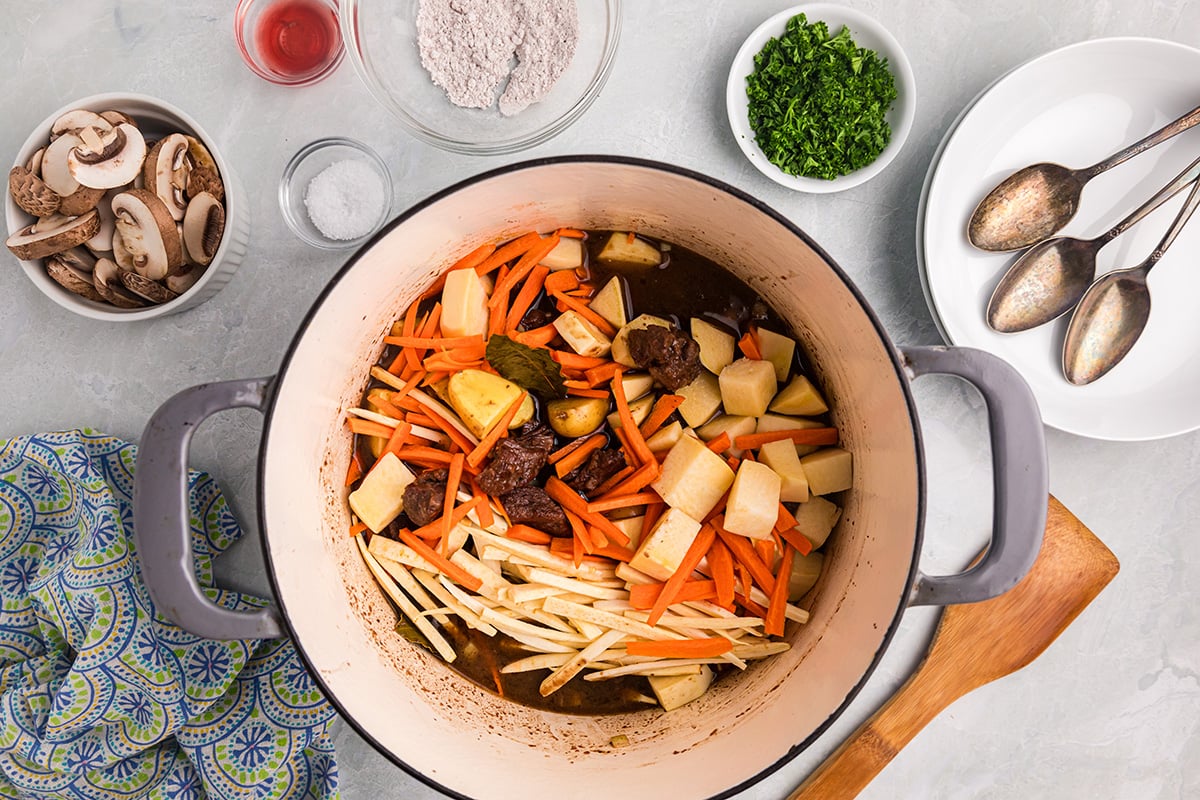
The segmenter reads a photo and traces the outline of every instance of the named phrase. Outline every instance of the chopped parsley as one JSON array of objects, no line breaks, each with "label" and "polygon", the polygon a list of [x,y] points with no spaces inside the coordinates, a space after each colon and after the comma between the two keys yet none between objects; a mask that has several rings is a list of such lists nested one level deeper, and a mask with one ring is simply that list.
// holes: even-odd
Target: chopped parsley
[{"label": "chopped parsley", "polygon": [[886,59],[856,44],[845,26],[832,38],[825,22],[808,23],[804,13],[789,19],[783,36],[769,40],[755,57],[753,73],[746,79],[750,123],[757,143],[769,160],[787,174],[830,180],[866,166],[876,159],[886,146],[892,134],[885,115],[898,93]]}]

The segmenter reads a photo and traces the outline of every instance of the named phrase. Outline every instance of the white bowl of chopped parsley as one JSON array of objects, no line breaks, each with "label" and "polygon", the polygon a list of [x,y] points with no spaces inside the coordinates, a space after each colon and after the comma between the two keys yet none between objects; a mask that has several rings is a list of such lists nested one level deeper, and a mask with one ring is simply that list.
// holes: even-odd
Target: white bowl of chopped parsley
[{"label": "white bowl of chopped parsley", "polygon": [[810,193],[829,193],[854,187],[877,175],[899,152],[911,128],[916,106],[915,82],[909,61],[895,38],[875,20],[851,8],[833,4],[810,4],[794,7],[770,17],[749,36],[735,56],[727,85],[727,112],[736,141],[752,164],[769,178],[786,187]]}]

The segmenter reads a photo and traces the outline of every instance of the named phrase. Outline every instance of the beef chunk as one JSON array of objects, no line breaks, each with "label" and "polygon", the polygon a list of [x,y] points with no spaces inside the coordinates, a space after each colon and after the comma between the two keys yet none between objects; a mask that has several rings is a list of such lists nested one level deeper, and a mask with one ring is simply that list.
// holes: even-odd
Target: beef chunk
[{"label": "beef chunk", "polygon": [[543,309],[536,308],[532,308],[525,313],[520,323],[520,329],[526,331],[545,326],[553,322],[556,315]]},{"label": "beef chunk", "polygon": [[640,366],[648,370],[655,379],[670,391],[674,391],[690,383],[699,376],[701,368],[698,343],[678,328],[655,325],[629,331],[628,342],[630,357]]},{"label": "beef chunk", "polygon": [[533,486],[525,486],[502,495],[500,499],[509,518],[515,524],[525,524],[552,535],[564,536],[570,534],[570,526],[564,511],[543,489]]},{"label": "beef chunk", "polygon": [[423,526],[441,517],[444,510],[444,501],[449,472],[446,468],[424,470],[416,476],[415,480],[406,487],[403,494],[403,508],[405,513],[416,526]]},{"label": "beef chunk", "polygon": [[603,483],[627,465],[624,454],[620,450],[606,448],[592,452],[585,462],[566,476],[564,482],[578,491],[588,494],[592,493]]},{"label": "beef chunk", "polygon": [[497,496],[503,495],[532,482],[545,464],[549,453],[554,446],[554,434],[546,427],[536,422],[522,427],[517,435],[501,439],[494,447],[489,465],[479,474],[479,485],[484,492]]}]

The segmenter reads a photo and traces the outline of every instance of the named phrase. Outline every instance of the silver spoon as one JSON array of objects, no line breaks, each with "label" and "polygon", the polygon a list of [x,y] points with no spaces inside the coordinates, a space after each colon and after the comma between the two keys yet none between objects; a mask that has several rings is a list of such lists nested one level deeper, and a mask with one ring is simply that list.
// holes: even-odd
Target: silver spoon
[{"label": "silver spoon", "polygon": [[975,247],[990,251],[1009,251],[1022,249],[1049,237],[1062,228],[1076,213],[1083,187],[1093,178],[1156,145],[1200,123],[1200,106],[1164,127],[1092,166],[1075,170],[1053,163],[1041,163],[1026,167],[1012,174],[986,195],[973,212],[968,225],[968,238]]},{"label": "silver spoon", "polygon": [[1200,158],[1197,158],[1170,183],[1107,232],[1093,239],[1083,240],[1070,237],[1055,237],[1036,244],[1011,265],[994,290],[987,307],[986,318],[991,328],[1004,334],[1027,330],[1051,321],[1070,310],[1076,304],[1095,279],[1097,252],[1195,180],[1200,177]]},{"label": "silver spoon", "polygon": [[1066,334],[1062,364],[1064,375],[1073,385],[1085,385],[1103,376],[1124,358],[1139,338],[1147,323],[1150,311],[1150,295],[1146,280],[1147,273],[1162,257],[1200,204],[1200,181],[1196,181],[1182,208],[1160,242],[1145,260],[1135,267],[1109,272],[1097,280],[1085,293],[1071,318]]}]

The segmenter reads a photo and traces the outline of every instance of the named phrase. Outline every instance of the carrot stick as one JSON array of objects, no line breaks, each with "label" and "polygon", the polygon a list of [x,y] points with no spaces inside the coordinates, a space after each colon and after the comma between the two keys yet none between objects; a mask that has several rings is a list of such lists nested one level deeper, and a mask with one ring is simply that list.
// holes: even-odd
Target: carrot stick
[{"label": "carrot stick", "polygon": [[633,450],[632,454],[639,464],[646,465],[655,463],[654,456],[633,419],[632,414],[626,396],[620,371],[611,380],[611,388],[621,423],[623,432],[628,435]]},{"label": "carrot stick", "polygon": [[592,552],[594,553],[597,549],[606,547],[610,544],[607,537],[597,526],[589,525],[587,529],[589,535],[592,543]]},{"label": "carrot stick", "polygon": [[715,658],[733,650],[733,642],[723,637],[709,637],[701,639],[629,641],[626,645],[626,653],[631,656],[650,656],[658,658]]},{"label": "carrot stick", "polygon": [[441,543],[442,553],[446,554],[450,533],[453,526],[451,521],[454,505],[462,475],[465,456],[461,453],[457,453],[452,458],[449,468],[449,473],[445,490],[442,525]]},{"label": "carrot stick", "polygon": [[602,448],[606,442],[605,434],[594,434],[589,437],[579,446],[559,459],[555,464],[555,471],[558,477],[562,478],[583,464],[592,453]]},{"label": "carrot stick", "polygon": [[643,533],[641,538],[644,541],[659,519],[667,506],[664,502],[659,502],[647,505],[643,519]]},{"label": "carrot stick", "polygon": [[684,397],[672,394],[664,394],[657,399],[652,410],[643,423],[640,429],[643,437],[647,438],[659,429],[684,401]]},{"label": "carrot stick", "polygon": [[762,360],[762,353],[755,334],[752,329],[746,332],[738,341],[738,347],[747,358],[755,360]]},{"label": "carrot stick", "polygon": [[[440,539],[443,519],[440,517],[411,532],[416,536],[422,539]],[[453,508],[450,517],[452,526],[464,520],[470,511],[477,507],[479,501],[474,497]]]},{"label": "carrot stick", "polygon": [[783,503],[780,503],[774,530],[778,531],[796,527],[797,521]]},{"label": "carrot stick", "polygon": [[726,490],[719,499],[718,501],[701,522],[708,522],[714,519],[719,515],[723,513],[727,505],[729,496],[729,490]]},{"label": "carrot stick", "polygon": [[370,436],[386,439],[390,439],[393,429],[387,425],[367,420],[352,417],[347,419],[348,426],[352,432],[359,435]]},{"label": "carrot stick", "polygon": [[379,457],[381,457],[389,452],[399,455],[398,453],[408,439],[412,428],[411,424],[402,421],[393,431]]},{"label": "carrot stick", "polygon": [[549,464],[554,464],[575,450],[597,439],[603,441],[605,435],[601,433],[596,433],[586,437],[582,437],[575,439],[549,455],[547,460]]},{"label": "carrot stick", "polygon": [[661,497],[655,492],[645,492],[635,494],[616,497],[589,502],[587,507],[589,511],[596,513],[648,504],[662,501]]},{"label": "carrot stick", "polygon": [[594,546],[590,535],[588,534],[586,526],[579,517],[568,510],[564,509],[566,515],[573,533],[574,538],[582,548],[584,553],[591,554]]},{"label": "carrot stick", "polygon": [[609,359],[596,357],[584,356],[569,351],[550,349],[551,358],[564,367],[569,367],[584,370],[608,363]]},{"label": "carrot stick", "polygon": [[573,290],[579,286],[579,280],[572,270],[559,270],[551,273],[545,280],[544,287],[547,292],[565,292]]},{"label": "carrot stick", "polygon": [[543,287],[544,283],[551,271],[546,267],[537,264],[531,271],[514,300],[506,318],[506,329],[510,331],[516,330]]},{"label": "carrot stick", "polygon": [[[665,584],[657,583],[630,586],[629,602],[634,609],[644,610],[651,609],[663,590]],[[711,580],[688,580],[681,586],[676,598],[676,602],[681,602],[708,599],[716,596],[715,582]]]},{"label": "carrot stick", "polygon": [[564,306],[568,309],[574,311],[593,325],[610,338],[616,336],[617,328],[579,300],[564,293],[558,291],[551,293],[560,305],[560,309]]},{"label": "carrot stick", "polygon": [[488,302],[489,308],[506,307],[508,294],[515,288],[517,284],[526,278],[541,259],[557,245],[558,237],[552,236],[545,239],[541,239],[533,245],[521,257],[509,273],[496,282],[492,295]]},{"label": "carrot stick", "polygon": [[432,349],[433,348],[447,349],[481,346],[485,343],[481,335],[454,337],[421,337],[407,334],[402,336],[384,336],[385,344],[416,348]]},{"label": "carrot stick", "polygon": [[580,533],[574,532],[572,538],[572,560],[575,567],[579,567],[582,563],[585,557],[584,540]]},{"label": "carrot stick", "polygon": [[767,615],[764,620],[764,632],[769,635],[783,636],[785,625],[785,609],[788,597],[789,578],[791,573],[794,552],[790,547],[784,549],[779,570],[776,576],[774,590],[770,594]]},{"label": "carrot stick", "polygon": [[476,267],[495,252],[496,248],[495,244],[491,243],[480,245],[480,246],[458,260],[451,268],[451,270]]},{"label": "carrot stick", "polygon": [[551,324],[550,324],[526,331],[520,331],[513,333],[512,338],[521,343],[531,347],[545,347],[558,336],[558,330]]},{"label": "carrot stick", "polygon": [[765,539],[757,539],[753,541],[753,545],[757,554],[762,561],[770,570],[774,565],[774,559],[775,543],[770,537]]},{"label": "carrot stick", "polygon": [[573,387],[567,387],[567,394],[573,396],[601,399],[605,399],[609,397],[609,392],[603,390],[587,388]]},{"label": "carrot stick", "polygon": [[406,529],[401,529],[398,533],[400,540],[414,550],[442,573],[471,591],[478,591],[482,586],[482,581],[475,577],[444,557],[412,532]]},{"label": "carrot stick", "polygon": [[568,518],[573,514],[582,520],[592,524],[599,528],[606,536],[622,545],[626,545],[630,542],[628,536],[603,515],[590,512],[584,499],[566,484],[559,479],[552,476],[547,480],[544,488],[547,493],[568,512]]},{"label": "carrot stick", "polygon": [[517,524],[512,526],[505,531],[504,535],[508,538],[529,543],[541,545],[549,544],[553,537],[542,531],[527,525],[521,524]]},{"label": "carrot stick", "polygon": [[812,542],[797,529],[795,527],[776,531],[783,540],[802,555],[806,556],[812,553],[813,549]]},{"label": "carrot stick", "polygon": [[554,234],[566,238],[571,238],[582,239],[586,238],[586,234],[582,231],[577,229],[564,227],[556,230]]},{"label": "carrot stick", "polygon": [[712,524],[703,526],[689,547],[678,568],[667,581],[655,602],[647,621],[651,625],[656,625],[668,606],[676,602],[681,589],[710,548],[716,536],[716,531]]},{"label": "carrot stick", "polygon": [[414,400],[408,400],[417,408],[409,410],[418,410],[423,412],[430,411],[428,415],[435,425],[438,428],[449,437],[451,441],[461,450],[467,452],[471,451],[476,446],[469,441],[460,431],[448,422],[438,413],[434,412],[430,409]]},{"label": "carrot stick", "polygon": [[732,557],[727,547],[721,539],[716,538],[708,554],[708,563],[715,587],[716,600],[717,604],[725,608],[729,609],[733,606],[735,577]]},{"label": "carrot stick", "polygon": [[626,466],[620,470],[615,474],[598,486],[594,493],[597,497],[605,495],[609,490],[622,482],[632,475],[637,470],[631,466]]},{"label": "carrot stick", "polygon": [[636,238],[635,234],[632,230],[627,233],[627,243],[632,244],[635,242]]},{"label": "carrot stick", "polygon": [[603,494],[598,496],[597,500],[604,500],[631,494],[639,492],[658,478],[661,472],[661,467],[655,460],[641,466],[630,476]]},{"label": "carrot stick", "polygon": [[770,571],[760,558],[747,538],[736,534],[731,534],[723,528],[715,518],[713,522],[721,539],[728,548],[735,559],[747,569],[754,581],[765,591],[770,594],[774,587],[774,579]]},{"label": "carrot stick", "polygon": [[594,367],[585,370],[585,376],[590,385],[596,386],[602,383],[610,381],[615,374],[622,369],[622,365],[616,362],[610,362]]},{"label": "carrot stick", "polygon": [[349,535],[352,537],[356,536],[360,533],[368,529],[368,526],[362,522],[358,522],[358,523],[351,525],[349,529]]},{"label": "carrot stick", "polygon": [[481,440],[479,445],[474,448],[467,457],[467,463],[477,467],[487,456],[498,441],[507,434],[509,425],[529,393],[523,391],[508,407],[501,418]]},{"label": "carrot stick", "polygon": [[419,336],[427,338],[436,336],[440,328],[440,322],[443,305],[439,302],[435,303],[428,316],[424,322],[418,334]]},{"label": "carrot stick", "polygon": [[732,445],[728,432],[722,431],[718,436],[706,443],[706,447],[713,452],[719,454],[728,449]]},{"label": "carrot stick", "polygon": [[[751,614],[765,620],[768,610],[752,600],[745,594],[740,593],[735,595],[736,602],[747,610]],[[749,580],[743,580],[744,586],[749,586]]]},{"label": "carrot stick", "polygon": [[413,460],[433,462],[433,463],[449,465],[452,459],[452,455],[445,451],[430,447],[415,445],[410,445],[399,450],[395,455],[403,461]]},{"label": "carrot stick", "polygon": [[607,546],[594,548],[594,554],[600,556],[627,563],[634,557],[634,552],[626,547],[609,543]]},{"label": "carrot stick", "polygon": [[746,434],[737,437],[733,445],[740,449],[756,449],[767,443],[789,439],[796,444],[819,445],[832,445],[838,442],[838,429],[833,427],[824,427],[805,429],[791,429],[760,433]]},{"label": "carrot stick", "polygon": [[542,240],[537,232],[530,231],[512,240],[496,249],[475,267],[477,273],[482,276],[487,274],[527,252],[533,246]]},{"label": "carrot stick", "polygon": [[491,527],[495,521],[491,505],[485,493],[483,492],[475,478],[470,478],[470,485],[473,497],[480,501],[476,507],[480,526],[486,529]]},{"label": "carrot stick", "polygon": [[354,449],[345,480],[344,486],[348,487],[354,484],[364,473],[364,466],[362,458],[356,447]]}]

